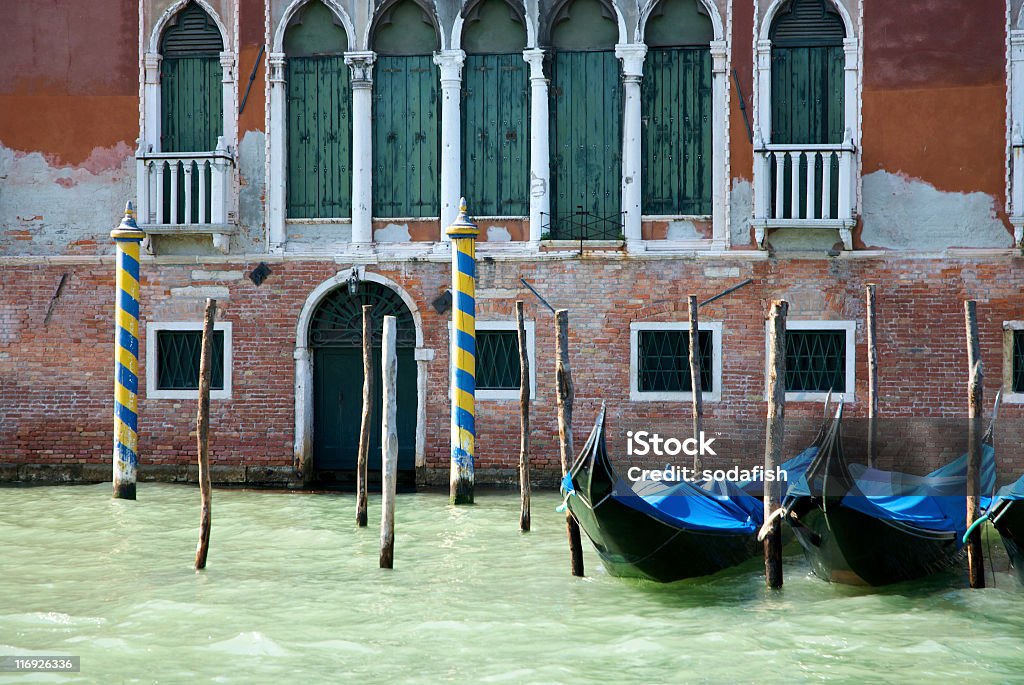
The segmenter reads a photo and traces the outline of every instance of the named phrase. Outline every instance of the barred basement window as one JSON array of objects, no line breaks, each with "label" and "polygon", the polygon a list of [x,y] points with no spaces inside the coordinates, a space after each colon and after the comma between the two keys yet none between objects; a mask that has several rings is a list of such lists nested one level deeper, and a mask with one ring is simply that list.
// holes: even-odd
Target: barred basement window
[{"label": "barred basement window", "polygon": [[[157,390],[197,390],[199,386],[199,376],[202,342],[202,330],[174,331],[164,330],[157,333],[158,374]],[[224,331],[214,331],[211,377],[211,390],[224,390]]]},{"label": "barred basement window", "polygon": [[1024,393],[1024,330],[1015,330],[1013,333],[1013,362],[1012,391],[1015,393]]},{"label": "barred basement window", "polygon": [[[655,331],[639,331],[638,362],[639,366],[638,387],[639,392],[690,392],[692,385],[689,362],[689,331],[677,330]],[[713,391],[712,359],[713,341],[711,331],[698,331],[700,380],[702,390]]]},{"label": "barred basement window", "polygon": [[[477,319],[476,324],[476,400],[481,401],[518,401],[520,394],[520,378],[521,372],[517,324],[513,321],[490,321]],[[529,361],[529,382],[530,398],[536,395],[535,323],[527,319],[525,323],[526,335],[526,348]],[[450,322],[448,335],[452,335]]]},{"label": "barred basement window", "polygon": [[[686,401],[692,398],[692,387],[689,362],[689,324],[682,322],[633,322],[630,327],[630,396],[632,401]],[[698,359],[702,396],[705,401],[719,401],[721,397],[721,342],[722,324],[718,322],[701,322],[698,337]]]},{"label": "barred basement window", "polygon": [[480,390],[518,390],[520,386],[520,378],[521,370],[518,347],[518,335],[516,331],[494,331],[477,331],[476,344],[476,387]]},{"label": "barred basement window", "polygon": [[827,393],[846,393],[846,355],[847,333],[842,330],[786,330],[786,392],[794,392]]}]

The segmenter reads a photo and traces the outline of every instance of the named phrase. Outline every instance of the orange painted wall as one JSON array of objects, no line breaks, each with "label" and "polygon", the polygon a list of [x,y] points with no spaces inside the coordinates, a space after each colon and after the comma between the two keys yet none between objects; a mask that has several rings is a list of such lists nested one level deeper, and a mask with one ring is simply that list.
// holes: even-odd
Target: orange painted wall
[{"label": "orange painted wall", "polygon": [[110,148],[123,141],[133,150],[138,133],[138,6],[134,0],[108,0],[92,3],[57,0],[33,0],[29,2],[0,2],[0,61],[5,66],[0,72],[0,144],[15,150],[44,152],[53,164],[77,165],[86,161],[96,148]]},{"label": "orange painted wall", "polygon": [[991,1],[965,3],[959,0],[865,0],[862,143],[864,175],[880,169],[925,180],[943,191],[980,191],[1001,199],[1005,197],[1005,4]]}]

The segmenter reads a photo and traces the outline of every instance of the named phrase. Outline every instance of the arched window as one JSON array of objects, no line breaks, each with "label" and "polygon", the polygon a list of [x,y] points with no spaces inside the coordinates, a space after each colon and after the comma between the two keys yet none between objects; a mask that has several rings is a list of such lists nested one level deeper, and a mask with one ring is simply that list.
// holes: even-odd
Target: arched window
[{"label": "arched window", "polygon": [[551,217],[547,230],[552,238],[585,239],[616,239],[622,234],[621,193],[621,156],[622,96],[619,61],[613,50],[618,40],[618,31],[613,8],[599,0],[570,0],[555,11],[550,30],[550,41],[554,51],[550,86],[551,108]]},{"label": "arched window", "polygon": [[710,43],[715,37],[711,19],[698,0],[663,0],[653,10],[644,30],[644,41],[649,48],[645,59],[642,86],[643,151],[642,156],[642,215],[710,215],[712,211],[712,63]]},{"label": "arched window", "polygon": [[522,55],[526,42],[525,20],[522,13],[504,0],[481,0],[466,6],[461,45],[467,54],[463,70],[462,132],[462,187],[464,195],[471,200],[474,214],[480,216],[526,216],[529,211],[529,137],[530,101],[528,69]]},{"label": "arched window", "polygon": [[337,17],[320,0],[312,0],[293,16],[284,37],[287,71],[288,158],[287,163],[287,213],[290,218],[343,218],[351,215],[351,97],[349,69],[343,55],[347,48],[347,36]]},{"label": "arched window", "polygon": [[189,3],[177,14],[172,23],[164,32],[160,42],[161,64],[160,84],[161,116],[161,151],[166,152],[197,152],[215,150],[218,136],[223,135],[223,108],[222,69],[218,60],[223,44],[219,29],[210,16],[197,3]]},{"label": "arched window", "polygon": [[781,9],[774,18],[770,29],[772,69],[772,119],[771,142],[779,144],[822,144],[842,142],[845,127],[844,116],[844,60],[843,41],[846,34],[842,20],[833,5],[825,0],[792,0],[790,5]]},{"label": "arched window", "polygon": [[439,91],[438,71],[432,60],[432,53],[439,48],[439,37],[431,15],[414,0],[399,0],[384,9],[376,21],[373,33],[372,49],[378,54],[374,70],[373,151],[373,215],[379,217],[437,217],[440,212],[439,189],[440,158]]}]

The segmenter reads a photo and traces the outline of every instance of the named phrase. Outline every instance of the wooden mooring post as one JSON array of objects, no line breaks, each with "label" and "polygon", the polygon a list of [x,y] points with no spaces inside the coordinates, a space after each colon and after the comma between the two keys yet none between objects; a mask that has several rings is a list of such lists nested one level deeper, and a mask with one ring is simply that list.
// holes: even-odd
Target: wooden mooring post
[{"label": "wooden mooring post", "polygon": [[[561,468],[563,478],[568,472],[574,458],[572,421],[574,394],[568,350],[568,311],[560,308],[555,314],[557,328],[556,347],[556,379]],[[579,577],[584,576],[584,565],[580,527],[567,508],[566,515],[567,533],[569,544],[572,575]]]},{"label": "wooden mooring post", "polygon": [[764,516],[770,527],[764,539],[764,552],[766,580],[768,588],[779,588],[783,585],[781,521],[775,513],[780,507],[780,488],[777,480],[768,478],[768,472],[773,472],[781,462],[784,438],[786,354],[786,322],[789,304],[783,299],[772,302],[769,329],[769,380],[765,450],[764,505]]},{"label": "wooden mooring post", "polygon": [[[965,317],[969,373],[968,398],[969,436],[966,494],[966,523],[969,529],[981,514],[979,505],[982,446],[983,384],[984,377],[980,356],[980,346],[978,330],[976,300],[966,300],[965,305]],[[967,541],[968,575],[970,588],[985,588],[985,577],[981,530],[977,527],[971,534]]]},{"label": "wooden mooring post", "polygon": [[[698,316],[698,300],[696,295],[692,294],[688,298],[689,322],[689,366],[691,377],[693,439],[700,441],[702,422],[702,388],[700,372],[700,358]],[[703,468],[702,462],[699,451],[694,452],[693,466],[695,473],[699,473]]]},{"label": "wooden mooring post", "polygon": [[520,414],[521,418],[520,435],[520,451],[519,468],[521,497],[520,530],[527,533],[531,527],[530,499],[531,495],[530,474],[530,372],[524,311],[524,303],[520,300],[515,303],[516,318],[517,322],[520,369]]},{"label": "wooden mooring post", "polygon": [[367,480],[368,458],[373,402],[374,372],[372,360],[372,322],[371,317],[372,305],[362,305],[362,329],[363,379],[361,423],[357,459],[357,491],[356,522],[358,527],[368,526],[367,503]]},{"label": "wooden mooring post", "polygon": [[200,570],[205,568],[207,560],[211,527],[211,509],[212,491],[209,468],[208,442],[209,426],[210,391],[212,368],[214,325],[217,307],[215,299],[206,299],[200,358],[197,423],[198,473],[201,499],[200,535],[195,558],[195,569]]},{"label": "wooden mooring post", "polygon": [[876,327],[876,284],[866,284],[866,309],[868,368],[868,466],[873,468],[876,464],[878,447],[877,432],[877,417],[879,405],[878,390],[878,361]]},{"label": "wooden mooring post", "polygon": [[394,526],[398,449],[397,422],[396,418],[397,408],[396,384],[397,378],[396,329],[396,316],[385,316],[383,323],[382,362],[382,398],[383,408],[381,446],[382,444],[382,503],[381,528],[380,568],[393,568],[394,552]]}]

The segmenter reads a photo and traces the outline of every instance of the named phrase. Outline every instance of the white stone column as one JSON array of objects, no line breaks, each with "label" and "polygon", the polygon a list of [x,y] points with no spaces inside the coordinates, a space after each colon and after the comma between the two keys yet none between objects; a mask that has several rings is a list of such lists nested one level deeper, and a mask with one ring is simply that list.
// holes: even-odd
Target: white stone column
[{"label": "white stone column", "polygon": [[267,221],[270,251],[279,253],[284,251],[286,240],[285,209],[286,203],[286,139],[287,131],[286,108],[285,53],[269,53],[268,58],[269,80],[270,87],[269,98],[270,117],[268,173],[267,184]]},{"label": "white stone column", "polygon": [[1008,190],[1007,209],[1014,232],[1014,246],[1021,246],[1024,239],[1024,134],[1024,58],[1024,30],[1016,29],[1010,31],[1009,101],[1010,109],[1010,147],[1012,176]]},{"label": "white stone column", "polygon": [[550,201],[549,196],[550,178],[549,116],[548,81],[544,74],[543,64],[545,55],[543,49],[533,48],[524,50],[524,60],[529,64],[531,91],[530,152],[529,239],[534,244],[539,243],[546,217],[550,216]]},{"label": "white stone column", "polygon": [[234,92],[235,84],[235,54],[229,50],[220,53],[219,59],[222,70],[222,100],[223,122],[223,136],[229,148],[233,153],[236,145],[237,109]]},{"label": "white stone column", "polygon": [[712,76],[712,209],[713,241],[717,246],[728,248],[730,244],[730,235],[728,217],[728,152],[727,148],[729,117],[727,105],[728,81],[727,46],[725,41],[712,41],[710,45],[713,71]]},{"label": "white stone column", "polygon": [[[445,230],[454,223],[458,214],[461,195],[461,79],[462,69],[465,59],[465,52],[461,50],[442,50],[434,55],[434,63],[440,67],[440,82],[442,90],[440,184],[440,232],[441,240],[446,241],[450,240]],[[473,198],[467,198],[468,205],[472,208]]]},{"label": "white stone column", "polygon": [[756,50],[756,63],[754,99],[754,177],[753,215],[755,222],[756,239],[760,243],[764,235],[764,222],[770,215],[770,171],[767,153],[763,151],[763,147],[771,143],[771,40],[758,40]]},{"label": "white stone column", "polygon": [[144,92],[145,104],[142,140],[140,140],[140,148],[148,152],[161,152],[161,123],[160,119],[161,107],[161,68],[162,56],[158,53],[145,53],[144,58]]},{"label": "white stone column", "polygon": [[641,117],[641,91],[640,86],[643,70],[643,61],[647,51],[646,44],[616,44],[614,53],[622,61],[624,94],[623,128],[622,135],[622,171],[621,178],[622,210],[624,214],[624,233],[628,244],[638,244],[642,238],[641,229],[641,204],[642,198],[641,175],[642,128]]},{"label": "white stone column", "polygon": [[[144,225],[156,222],[156,208],[160,203],[155,192],[155,181],[158,171],[155,164],[151,168],[146,160],[141,158],[149,152],[161,152],[161,123],[160,119],[161,101],[160,70],[162,57],[159,53],[145,53],[143,58],[144,70],[144,111],[137,151],[136,205],[138,212],[138,223]],[[149,242],[147,237],[144,243],[148,250]]]},{"label": "white stone column", "polygon": [[353,135],[352,148],[352,232],[351,243],[372,243],[372,70],[376,55],[373,51],[345,52],[345,61],[352,71],[352,131]]}]

